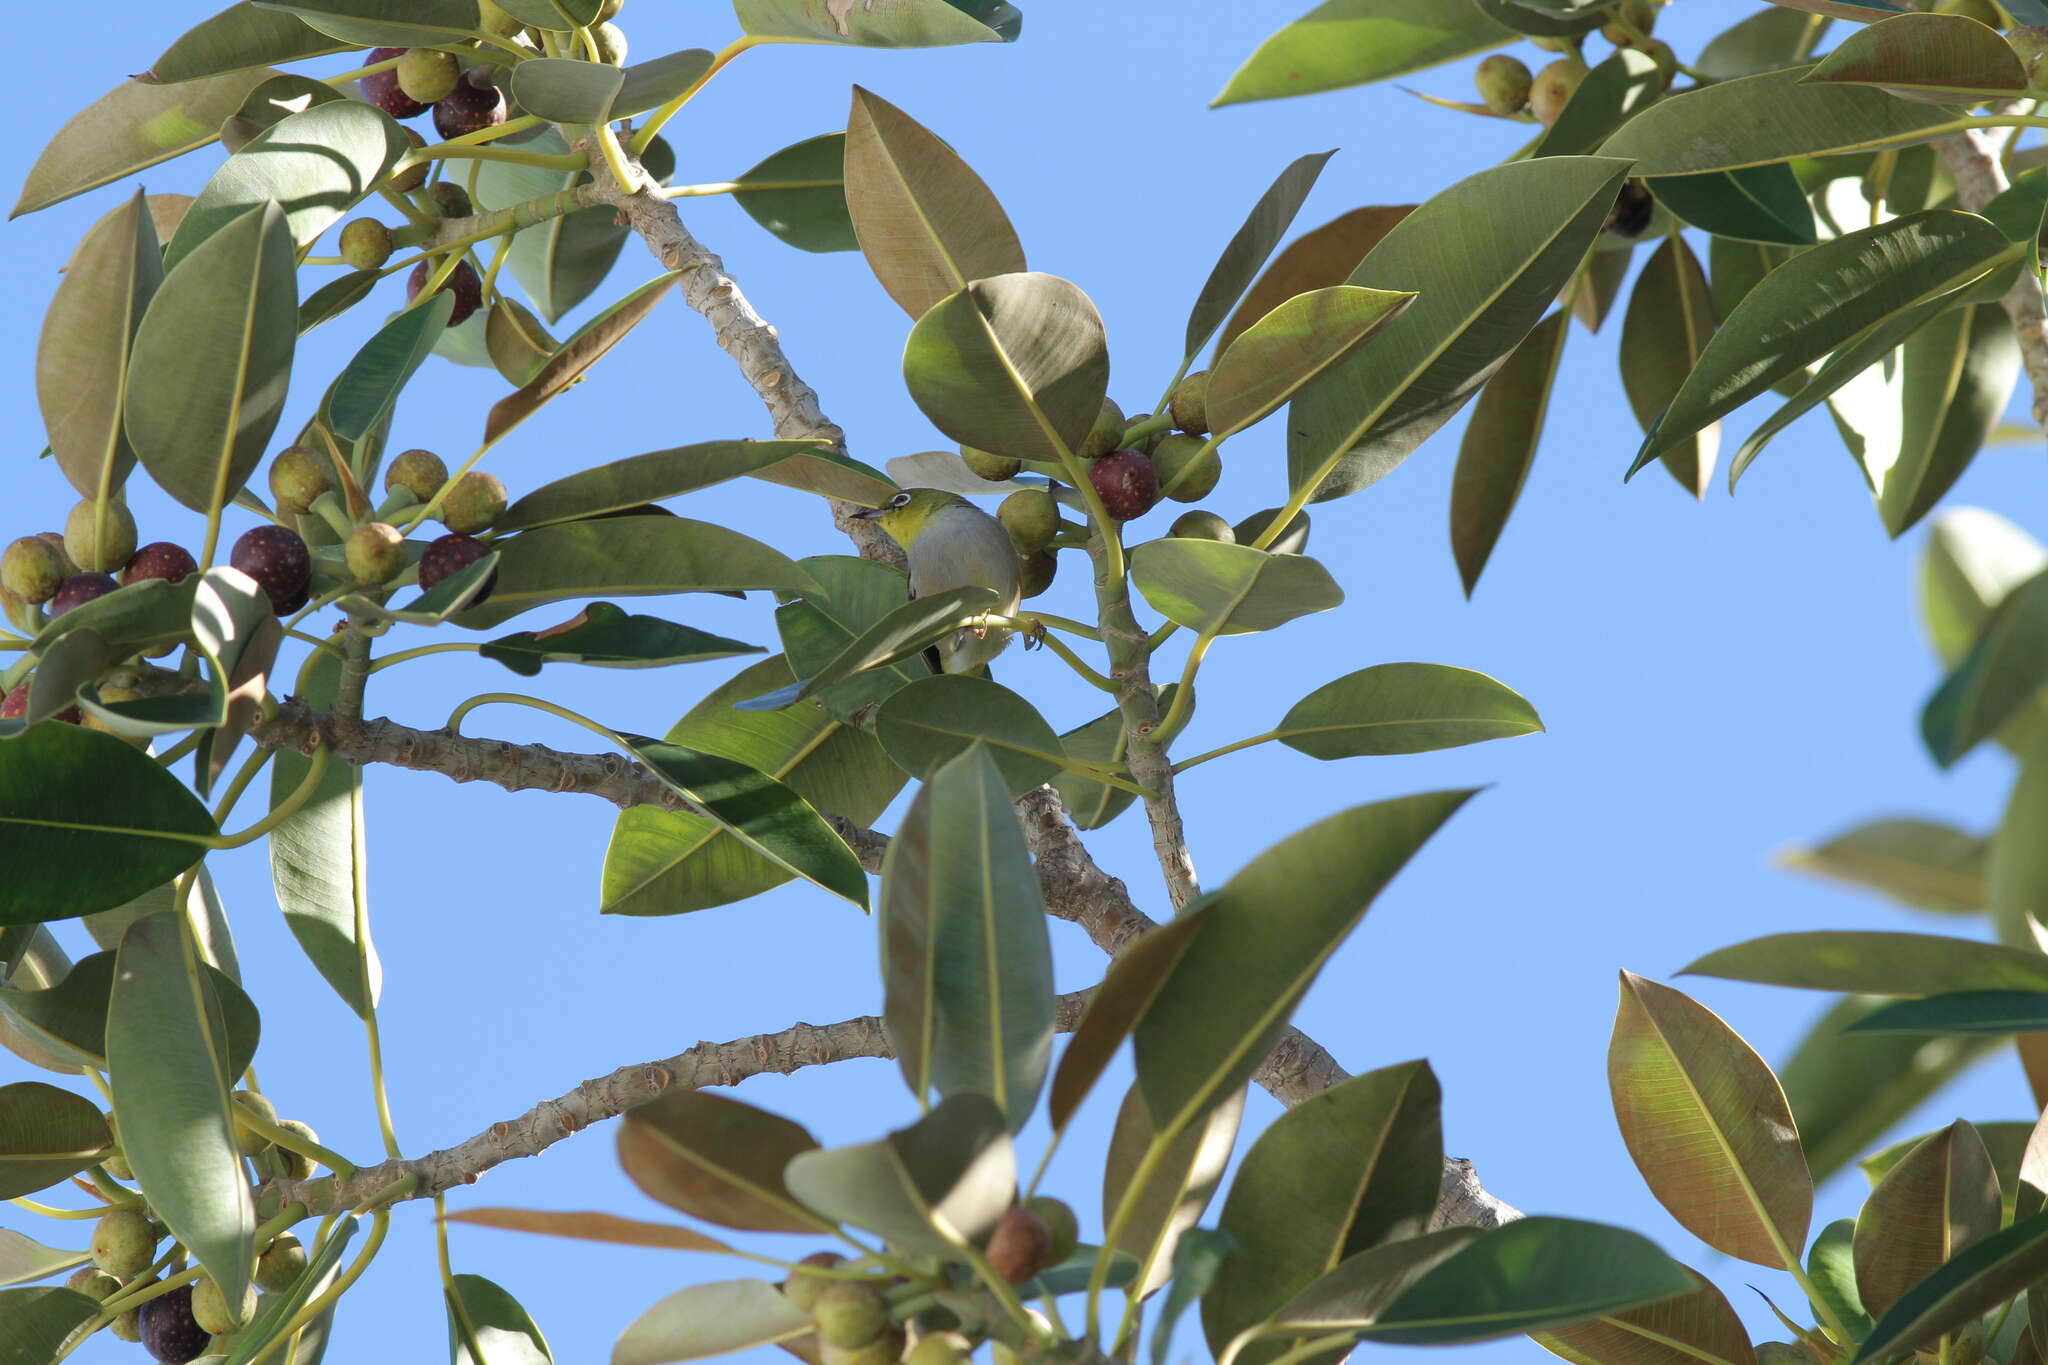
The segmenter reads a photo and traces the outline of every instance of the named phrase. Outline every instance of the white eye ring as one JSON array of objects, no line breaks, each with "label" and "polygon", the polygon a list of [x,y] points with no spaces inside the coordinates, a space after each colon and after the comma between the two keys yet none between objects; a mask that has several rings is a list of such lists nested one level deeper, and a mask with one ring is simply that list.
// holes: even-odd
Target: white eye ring
[{"label": "white eye ring", "polygon": [[908,505],[911,500],[911,495],[907,492],[900,492],[890,500],[888,505],[892,508],[900,508]]}]

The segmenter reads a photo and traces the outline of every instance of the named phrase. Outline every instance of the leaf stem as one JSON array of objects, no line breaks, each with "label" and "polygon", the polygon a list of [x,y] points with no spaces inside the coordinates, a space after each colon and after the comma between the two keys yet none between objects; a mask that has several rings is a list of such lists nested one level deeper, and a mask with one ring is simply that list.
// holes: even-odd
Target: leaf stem
[{"label": "leaf stem", "polygon": [[275,1145],[316,1161],[343,1177],[353,1174],[356,1168],[347,1158],[296,1131],[268,1121],[237,1106],[236,1123],[266,1138]]},{"label": "leaf stem", "polygon": [[567,172],[587,169],[588,155],[579,152],[547,153],[481,144],[436,143],[413,151],[410,158],[415,162],[435,160],[466,159],[501,162],[541,169]]},{"label": "leaf stem", "polygon": [[480,646],[475,642],[446,642],[422,646],[382,656],[370,665],[369,672],[373,674],[391,666],[424,656],[449,652],[479,652]]},{"label": "leaf stem", "polygon": [[666,198],[700,197],[748,192],[791,191],[838,188],[842,182],[837,180],[814,180],[781,181],[733,181],[662,187],[656,192]]},{"label": "leaf stem", "polygon": [[1205,632],[1198,635],[1190,649],[1177,689],[1165,715],[1160,721],[1156,733],[1162,748],[1169,744],[1186,718],[1194,697],[1194,682],[1208,650],[1218,636],[1212,632]]},{"label": "leaf stem", "polygon": [[25,1197],[13,1197],[8,1202],[44,1217],[71,1220],[97,1219],[105,1215],[108,1210],[104,1207],[80,1210],[68,1210],[46,1205]]},{"label": "leaf stem", "polygon": [[275,807],[264,817],[237,835],[224,835],[209,841],[211,847],[222,850],[241,847],[262,837],[295,815],[311,798],[332,757],[331,750],[323,743],[316,751],[305,776],[289,797]]},{"label": "leaf stem", "polygon": [[1219,747],[1174,764],[1172,770],[1177,775],[1188,769],[1216,758],[1274,740],[1278,737],[1279,731],[1270,731]]},{"label": "leaf stem", "polygon": [[685,90],[649,114],[645,124],[633,137],[629,147],[635,158],[643,157],[648,147],[664,125],[680,111],[725,66],[761,42],[752,35],[742,35],[717,53],[703,74]]}]

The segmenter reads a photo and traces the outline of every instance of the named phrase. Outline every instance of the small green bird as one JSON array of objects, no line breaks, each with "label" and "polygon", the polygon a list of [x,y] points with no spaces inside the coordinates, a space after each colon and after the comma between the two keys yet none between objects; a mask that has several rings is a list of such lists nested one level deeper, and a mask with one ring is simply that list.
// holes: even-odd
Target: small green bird
[{"label": "small green bird", "polygon": [[[876,521],[904,550],[908,561],[910,594],[915,599],[970,585],[996,590],[1000,598],[991,611],[1003,615],[1014,615],[1021,602],[1020,560],[1014,544],[1001,522],[954,493],[920,487],[896,494],[884,507],[862,510],[854,515]],[[988,663],[1007,646],[1009,631],[964,629],[937,643],[941,671],[966,674]]]}]

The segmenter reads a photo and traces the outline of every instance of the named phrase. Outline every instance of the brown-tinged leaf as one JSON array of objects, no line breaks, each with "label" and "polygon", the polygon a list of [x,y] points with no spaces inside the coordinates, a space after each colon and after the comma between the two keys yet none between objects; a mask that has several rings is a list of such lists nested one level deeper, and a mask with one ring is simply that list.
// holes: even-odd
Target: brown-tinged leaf
[{"label": "brown-tinged leaf", "polygon": [[1450,514],[1451,543],[1467,597],[1471,595],[1515,505],[1539,447],[1553,385],[1568,332],[1565,313],[1558,310],[1532,330],[1482,390],[1462,440],[1453,481]]},{"label": "brown-tinged leaf", "polygon": [[731,1246],[684,1226],[653,1223],[599,1212],[531,1210],[505,1207],[488,1207],[447,1214],[446,1221],[499,1229],[632,1246],[731,1254]]},{"label": "brown-tinged leaf", "polygon": [[1118,953],[1085,1010],[1064,1051],[1053,1078],[1047,1105],[1054,1129],[1063,1129],[1161,988],[1206,918],[1208,907],[1203,904],[1141,936]]},{"label": "brown-tinged leaf", "polygon": [[1883,1177],[1858,1214],[1854,1248],[1856,1282],[1862,1305],[1874,1317],[1881,1316],[1907,1292],[1957,1253],[1998,1230],[2003,1216],[1998,1183],[1989,1152],[1974,1126],[1959,1120],[1923,1141]]},{"label": "brown-tinged leaf", "polygon": [[672,271],[644,284],[597,315],[562,345],[525,386],[493,405],[486,423],[485,444],[493,444],[533,414],[537,409],[575,383],[658,305],[680,272]]},{"label": "brown-tinged leaf", "polygon": [[1696,1285],[1692,1292],[1577,1326],[1537,1335],[1533,1339],[1545,1349],[1578,1365],[1756,1365],[1755,1353],[1743,1324],[1720,1291],[1708,1280],[1687,1268]]},{"label": "brown-tinged leaf", "polygon": [[830,1226],[803,1208],[785,1187],[783,1172],[791,1158],[820,1146],[801,1125],[730,1098],[701,1091],[673,1090],[627,1112],[617,1141],[620,1160],[629,1177],[648,1195],[683,1212],[721,1226],[760,1231],[817,1232]]},{"label": "brown-tinged leaf", "polygon": [[1566,292],[1574,317],[1590,332],[1597,332],[1604,323],[1619,295],[1632,261],[1633,250],[1632,246],[1622,249],[1597,249],[1589,255],[1578,283]]},{"label": "brown-tinged leaf", "polygon": [[1279,253],[1241,301],[1218,339],[1218,355],[1229,349],[1239,335],[1288,299],[1313,290],[1347,282],[1352,272],[1389,229],[1414,209],[1414,205],[1360,207],[1307,232]]}]

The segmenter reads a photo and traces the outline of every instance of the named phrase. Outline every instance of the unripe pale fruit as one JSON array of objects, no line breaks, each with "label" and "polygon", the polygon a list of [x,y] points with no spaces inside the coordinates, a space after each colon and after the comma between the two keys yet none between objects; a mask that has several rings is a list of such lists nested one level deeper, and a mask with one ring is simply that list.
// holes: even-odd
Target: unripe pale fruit
[{"label": "unripe pale fruit", "polygon": [[[783,1295],[803,1312],[810,1313],[825,1290],[839,1281],[816,1275],[803,1274],[800,1270],[792,1274],[782,1287]],[[830,1251],[820,1251],[807,1256],[795,1264],[799,1267],[815,1267],[821,1269],[835,1269],[846,1261],[845,1255]]]},{"label": "unripe pale fruit", "polygon": [[1051,1265],[1061,1264],[1074,1254],[1079,1242],[1079,1226],[1075,1211],[1065,1201],[1045,1196],[1036,1196],[1025,1201],[1022,1207],[1040,1218],[1049,1231],[1052,1241],[1049,1259]]},{"label": "unripe pale fruit", "polygon": [[37,534],[39,538],[50,544],[61,556],[65,567],[65,576],[69,577],[80,572],[80,568],[70,557],[64,546],[62,533],[58,531],[47,531]]},{"label": "unripe pale fruit", "polygon": [[876,1288],[863,1282],[841,1280],[833,1282],[817,1296],[811,1310],[821,1344],[846,1348],[863,1347],[884,1336],[891,1324],[887,1302]]},{"label": "unripe pale fruit", "polygon": [[468,217],[474,212],[472,202],[467,191],[463,186],[452,181],[443,180],[429,186],[424,194],[422,207],[440,219],[455,219]]},{"label": "unripe pale fruit", "polygon": [[[276,1107],[268,1098],[258,1093],[246,1090],[236,1090],[231,1097],[239,1118],[244,1113],[266,1123],[275,1123],[277,1119]],[[238,1148],[244,1157],[255,1158],[271,1145],[269,1138],[238,1122],[235,1135]],[[225,1331],[231,1329],[219,1328],[213,1331]]]},{"label": "unripe pale fruit", "polygon": [[[147,748],[150,741],[147,736],[126,733],[94,712],[86,712],[79,708],[73,708],[81,711],[77,721],[85,728],[105,733],[113,734],[136,747]],[[110,704],[140,700],[143,694],[132,688],[114,684],[104,684],[97,689],[100,703]]]},{"label": "unripe pale fruit", "polygon": [[1038,596],[1048,590],[1055,579],[1058,565],[1057,555],[1048,550],[1020,554],[1020,596],[1026,598]]},{"label": "unripe pale fruit", "polygon": [[1053,1236],[1045,1221],[1036,1213],[1023,1206],[1013,1206],[1006,1210],[990,1238],[985,1253],[990,1266],[1012,1285],[1027,1282],[1052,1264]]},{"label": "unripe pale fruit", "polygon": [[1197,509],[1185,513],[1175,520],[1169,531],[1170,537],[1213,540],[1225,543],[1235,543],[1236,537],[1231,524],[1218,514],[1202,509]]},{"label": "unripe pale fruit", "polygon": [[[457,264],[436,292],[451,292],[456,300],[446,325],[454,327],[467,320],[482,304],[482,282],[472,265],[466,259]],[[408,277],[407,291],[409,302],[417,297],[435,272],[435,262],[430,259],[419,261]]]},{"label": "unripe pale fruit", "polygon": [[1058,532],[1060,521],[1059,506],[1050,492],[1044,489],[1032,488],[1007,495],[998,507],[997,516],[1021,553],[1027,554],[1044,549]]},{"label": "unripe pale fruit", "polygon": [[271,525],[253,528],[235,542],[230,553],[230,564],[255,580],[270,599],[275,613],[281,616],[297,610],[307,602],[310,590],[311,558],[307,545],[297,532],[284,527]]},{"label": "unripe pale fruit", "polygon": [[[395,119],[412,118],[425,111],[427,104],[413,99],[401,90],[395,69],[388,69],[359,78],[358,86],[363,98]],[[404,56],[408,49],[388,47],[372,49],[365,65],[375,64]]]},{"label": "unripe pale fruit", "polygon": [[1198,501],[1213,491],[1221,476],[1220,456],[1203,438],[1187,434],[1175,433],[1162,438],[1151,457],[1162,496],[1186,503]]},{"label": "unripe pale fruit", "polygon": [[1655,24],[1657,8],[1653,0],[1623,0],[1612,12],[1613,17],[1600,30],[1602,36],[1618,47],[1630,46],[1636,41],[1635,34],[1649,35]]},{"label": "unripe pale fruit", "polygon": [[[139,1309],[130,1309],[117,1316],[109,1325],[110,1334],[117,1340],[129,1343],[140,1343]],[[157,1280],[153,1278],[145,1282],[141,1282],[144,1286],[156,1284]]]},{"label": "unripe pale fruit", "polygon": [[344,225],[339,237],[339,253],[346,264],[357,271],[379,270],[388,260],[394,248],[390,229],[378,219],[357,218]]},{"label": "unripe pale fruit", "polygon": [[120,578],[123,585],[150,579],[161,579],[175,584],[198,570],[196,560],[184,547],[172,542],[153,542],[138,549],[123,569]]},{"label": "unripe pale fruit", "polygon": [[500,37],[510,37],[524,27],[518,20],[503,10],[492,0],[477,0],[480,18],[479,27],[481,31]]},{"label": "unripe pale fruit", "polygon": [[144,1272],[153,1261],[157,1242],[157,1233],[146,1216],[135,1208],[117,1208],[109,1211],[98,1220],[91,1240],[91,1251],[95,1267],[107,1274],[124,1280]]},{"label": "unripe pale fruit", "polygon": [[1554,124],[1586,75],[1586,66],[1575,58],[1566,57],[1547,64],[1535,76],[1528,100],[1530,111],[1546,126]]},{"label": "unripe pale fruit", "polygon": [[294,446],[282,451],[273,459],[268,476],[269,487],[279,512],[293,516],[305,514],[317,498],[334,488],[329,463],[307,448]]},{"label": "unripe pale fruit", "polygon": [[[281,1164],[284,1177],[293,1180],[309,1179],[317,1168],[312,1158],[283,1147],[273,1148],[275,1157]],[[304,1122],[292,1119],[279,1119],[278,1126],[300,1136],[310,1143],[317,1143],[318,1139],[314,1130]]]},{"label": "unripe pale fruit", "polygon": [[1105,398],[1094,424],[1076,452],[1083,459],[1094,460],[1114,452],[1121,446],[1124,432],[1128,425],[1120,409],[1112,399]]},{"label": "unripe pale fruit", "polygon": [[[401,193],[409,192],[424,184],[429,173],[429,165],[420,161],[394,173],[389,183],[389,188]],[[418,150],[427,146],[424,138],[416,129],[406,128],[401,130],[405,135],[412,150]]]},{"label": "unripe pale fruit", "polygon": [[1475,85],[1483,101],[1494,113],[1504,116],[1513,116],[1526,108],[1533,81],[1533,75],[1525,63],[1508,54],[1494,54],[1483,60],[1475,70]]},{"label": "unripe pale fruit", "polygon": [[408,488],[422,504],[431,500],[446,482],[448,474],[445,463],[433,452],[423,449],[412,449],[401,453],[387,468],[383,483],[387,492],[399,486]]},{"label": "unripe pale fruit", "polygon": [[495,475],[482,471],[470,471],[457,479],[442,501],[439,518],[449,531],[464,535],[471,535],[487,530],[506,509],[508,500],[505,486]]},{"label": "unripe pale fruit", "polygon": [[253,1286],[245,1287],[242,1303],[238,1306],[229,1304],[220,1288],[209,1274],[194,1283],[190,1307],[194,1321],[211,1336],[226,1335],[247,1322],[256,1313],[257,1295]]},{"label": "unripe pale fruit", "polygon": [[2044,57],[2048,57],[2048,27],[2034,26],[2022,26],[2013,29],[2005,35],[2007,42],[2025,65],[2030,76],[2035,74]]},{"label": "unripe pale fruit", "polygon": [[95,502],[87,498],[74,505],[67,517],[64,535],[65,552],[85,572],[105,573],[122,567],[135,552],[137,545],[137,530],[133,516],[123,502],[109,501],[103,519],[98,517]]},{"label": "unripe pale fruit", "polygon": [[120,1180],[130,1181],[134,1179],[133,1173],[119,1145],[118,1126],[117,1116],[110,1111],[105,1117],[109,1133],[115,1144],[115,1149],[101,1162],[107,1173]]},{"label": "unripe pale fruit", "polygon": [[15,539],[0,555],[0,586],[27,603],[40,604],[52,599],[68,575],[65,554],[38,535]]},{"label": "unripe pale fruit", "polygon": [[895,1365],[902,1355],[904,1335],[899,1328],[885,1333],[876,1339],[861,1346],[852,1348],[835,1346],[828,1342],[820,1345],[820,1359],[824,1365]]},{"label": "unripe pale fruit", "polygon": [[974,1346],[973,1342],[959,1332],[943,1331],[926,1334],[916,1343],[903,1358],[904,1365],[964,1365],[970,1359]]},{"label": "unripe pale fruit", "polygon": [[1205,370],[1187,376],[1176,388],[1170,401],[1169,409],[1173,422],[1178,429],[1192,435],[1207,435],[1210,430],[1207,408],[1207,399],[1210,382],[1210,372]]},{"label": "unripe pale fruit", "polygon": [[399,89],[410,99],[422,105],[432,104],[450,94],[461,76],[460,62],[453,54],[430,48],[414,48],[406,52],[400,59],[393,72]]},{"label": "unripe pale fruit", "polygon": [[184,1365],[199,1358],[208,1348],[210,1334],[198,1325],[191,1312],[192,1286],[186,1284],[141,1304],[139,1311],[140,1341],[155,1359],[168,1365]]},{"label": "unripe pale fruit", "polygon": [[[422,590],[430,590],[441,582],[476,563],[490,553],[489,546],[466,535],[450,534],[429,542],[418,563],[418,581]],[[493,572],[473,599],[471,605],[483,603],[494,587],[497,575]]]},{"label": "unripe pale fruit", "polygon": [[104,573],[77,573],[66,579],[49,602],[48,611],[53,618],[63,614],[73,608],[111,593],[119,586],[114,578]]},{"label": "unripe pale fruit", "polygon": [[453,92],[433,104],[433,124],[443,140],[478,132],[503,124],[508,116],[508,106],[503,92],[493,85],[477,83],[474,73],[467,73],[457,82]]},{"label": "unripe pale fruit", "polygon": [[960,449],[961,458],[971,472],[982,479],[998,482],[1009,479],[1018,473],[1021,467],[1021,461],[1013,457],[1000,455],[963,445]]},{"label": "unripe pale fruit", "polygon": [[356,527],[344,544],[344,556],[349,573],[356,582],[368,586],[381,585],[397,575],[405,564],[405,536],[390,524],[373,522]]},{"label": "unripe pale fruit", "polygon": [[293,1233],[286,1232],[279,1235],[257,1259],[254,1274],[256,1284],[266,1292],[280,1293],[290,1288],[307,1266],[308,1260],[303,1244]]},{"label": "unripe pale fruit", "polygon": [[78,1269],[66,1281],[66,1287],[103,1303],[122,1287],[120,1281],[93,1266],[86,1266]]},{"label": "unripe pale fruit", "polygon": [[1122,450],[1096,461],[1089,469],[1089,477],[1109,516],[1116,521],[1129,521],[1142,515],[1158,502],[1158,480],[1155,470],[1146,456],[1131,450]]},{"label": "unripe pale fruit", "polygon": [[1615,204],[1604,224],[1605,230],[1629,239],[1639,238],[1654,218],[1656,203],[1651,192],[1642,180],[1633,178],[1625,181],[1621,187]]},{"label": "unripe pale fruit", "polygon": [[601,22],[591,31],[600,61],[613,66],[625,66],[629,49],[626,35],[617,25],[607,22]]},{"label": "unripe pale fruit", "polygon": [[603,0],[596,17],[598,22],[607,22],[615,19],[622,10],[624,0]]}]

